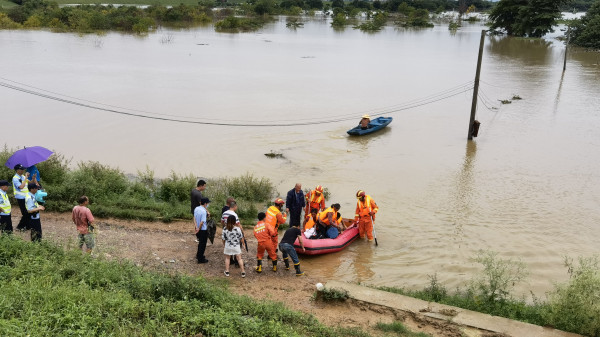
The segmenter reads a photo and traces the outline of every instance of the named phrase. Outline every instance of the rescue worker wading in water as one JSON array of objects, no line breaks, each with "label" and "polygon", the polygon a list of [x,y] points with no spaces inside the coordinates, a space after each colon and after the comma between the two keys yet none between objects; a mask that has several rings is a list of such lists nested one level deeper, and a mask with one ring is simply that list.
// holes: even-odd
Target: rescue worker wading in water
[{"label": "rescue worker wading in water", "polygon": [[317,211],[321,211],[325,209],[325,201],[323,193],[323,187],[319,184],[314,190],[309,192],[306,196],[306,200],[307,200],[305,209],[305,213],[307,216],[314,207]]},{"label": "rescue worker wading in water", "polygon": [[254,235],[258,241],[257,252],[257,265],[255,271],[259,273],[262,272],[262,262],[265,250],[266,250],[269,257],[273,262],[273,265],[276,265],[277,257],[276,253],[275,248],[272,243],[272,238],[273,236],[277,237],[277,233],[272,226],[265,223],[264,220],[266,216],[262,211],[258,215],[258,222],[254,228]]},{"label": "rescue worker wading in water", "polygon": [[377,206],[373,199],[363,191],[359,190],[356,195],[358,200],[355,215],[355,222],[358,222],[359,235],[361,239],[366,235],[369,241],[373,241],[373,221],[378,210]]},{"label": "rescue worker wading in water", "polygon": [[[278,247],[278,233],[279,225],[284,224],[287,218],[286,213],[282,212],[283,206],[285,201],[280,198],[278,198],[274,201],[274,205],[269,207],[266,213],[265,223],[273,228],[274,228],[274,234],[272,237],[272,241],[273,247]],[[276,272],[277,270],[277,260],[273,260],[273,271]],[[283,259],[286,266],[286,270],[290,269],[289,268],[289,262],[287,259]]]}]

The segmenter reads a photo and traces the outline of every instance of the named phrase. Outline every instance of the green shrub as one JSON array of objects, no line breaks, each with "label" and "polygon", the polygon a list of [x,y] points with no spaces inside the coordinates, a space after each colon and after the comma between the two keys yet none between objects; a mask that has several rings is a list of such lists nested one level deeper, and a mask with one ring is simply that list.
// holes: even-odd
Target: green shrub
[{"label": "green shrub", "polygon": [[514,261],[510,259],[499,259],[496,252],[489,251],[480,251],[474,260],[484,266],[483,273],[472,281],[469,287],[470,293],[485,302],[492,303],[505,301],[510,298],[510,292],[516,283],[523,281],[527,275],[526,267],[524,263],[520,261]]},{"label": "green shrub", "polygon": [[574,332],[588,336],[600,336],[600,275],[599,262],[597,257],[591,258],[579,258],[579,265],[575,265],[572,260],[567,258],[565,262],[570,276],[570,280],[564,284],[556,285],[555,290],[549,294],[549,306],[545,315],[550,324],[559,329]]},{"label": "green shrub", "polygon": [[233,32],[246,31],[252,31],[257,30],[263,27],[266,21],[258,18],[246,18],[240,17],[230,16],[214,24],[217,31]]}]

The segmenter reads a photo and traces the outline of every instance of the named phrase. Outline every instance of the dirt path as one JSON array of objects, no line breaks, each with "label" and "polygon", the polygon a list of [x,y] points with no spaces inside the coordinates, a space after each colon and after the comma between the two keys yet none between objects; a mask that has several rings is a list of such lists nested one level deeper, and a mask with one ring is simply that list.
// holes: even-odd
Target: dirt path
[{"label": "dirt path", "polygon": [[[244,280],[240,276],[240,270],[232,266],[230,279],[223,276],[224,264],[223,247],[220,240],[215,240],[215,245],[208,244],[206,254],[209,262],[205,264],[197,264],[195,258],[197,246],[191,221],[169,223],[128,221],[111,219],[97,219],[97,247],[93,252],[111,258],[122,258],[130,260],[143,267],[204,276],[211,279],[221,279],[230,284],[229,288],[234,292],[256,298],[283,302],[287,307],[314,315],[323,323],[330,326],[359,327],[373,336],[384,336],[382,332],[373,326],[379,322],[389,323],[398,320],[414,331],[421,331],[438,337],[485,336],[483,332],[424,317],[352,300],[339,304],[330,304],[312,300],[315,289],[316,280],[311,277],[310,270],[305,270],[306,276],[296,277],[292,267],[290,271],[283,270],[281,260],[278,272],[274,273],[269,268],[261,274],[254,273],[256,243],[251,230],[246,229],[245,234],[248,239],[250,253],[243,252],[243,258],[247,265],[247,276]],[[43,238],[54,241],[66,247],[75,247],[77,243],[77,234],[69,214],[48,213],[42,215]],[[29,240],[29,233],[15,233],[24,239]],[[19,220],[13,216],[13,224]]]}]

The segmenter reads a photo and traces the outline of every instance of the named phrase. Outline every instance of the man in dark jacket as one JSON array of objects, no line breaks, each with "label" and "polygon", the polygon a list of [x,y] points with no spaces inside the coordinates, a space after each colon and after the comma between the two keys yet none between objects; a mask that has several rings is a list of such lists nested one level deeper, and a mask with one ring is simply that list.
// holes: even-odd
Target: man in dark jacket
[{"label": "man in dark jacket", "polygon": [[304,194],[301,187],[302,187],[300,183],[296,183],[295,187],[287,193],[286,204],[286,209],[290,215],[290,219],[289,221],[290,227],[296,226],[300,226],[300,219],[302,210],[305,206],[305,199]]}]

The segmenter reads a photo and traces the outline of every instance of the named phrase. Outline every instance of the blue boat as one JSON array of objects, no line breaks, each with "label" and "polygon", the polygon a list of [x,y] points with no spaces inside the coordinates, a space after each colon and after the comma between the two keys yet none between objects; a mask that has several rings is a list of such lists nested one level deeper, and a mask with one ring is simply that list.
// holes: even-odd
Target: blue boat
[{"label": "blue boat", "polygon": [[393,117],[378,117],[378,118],[371,120],[368,125],[368,129],[362,129],[360,125],[357,126],[347,131],[348,134],[358,136],[369,134],[380,130],[384,128],[392,122]]}]

